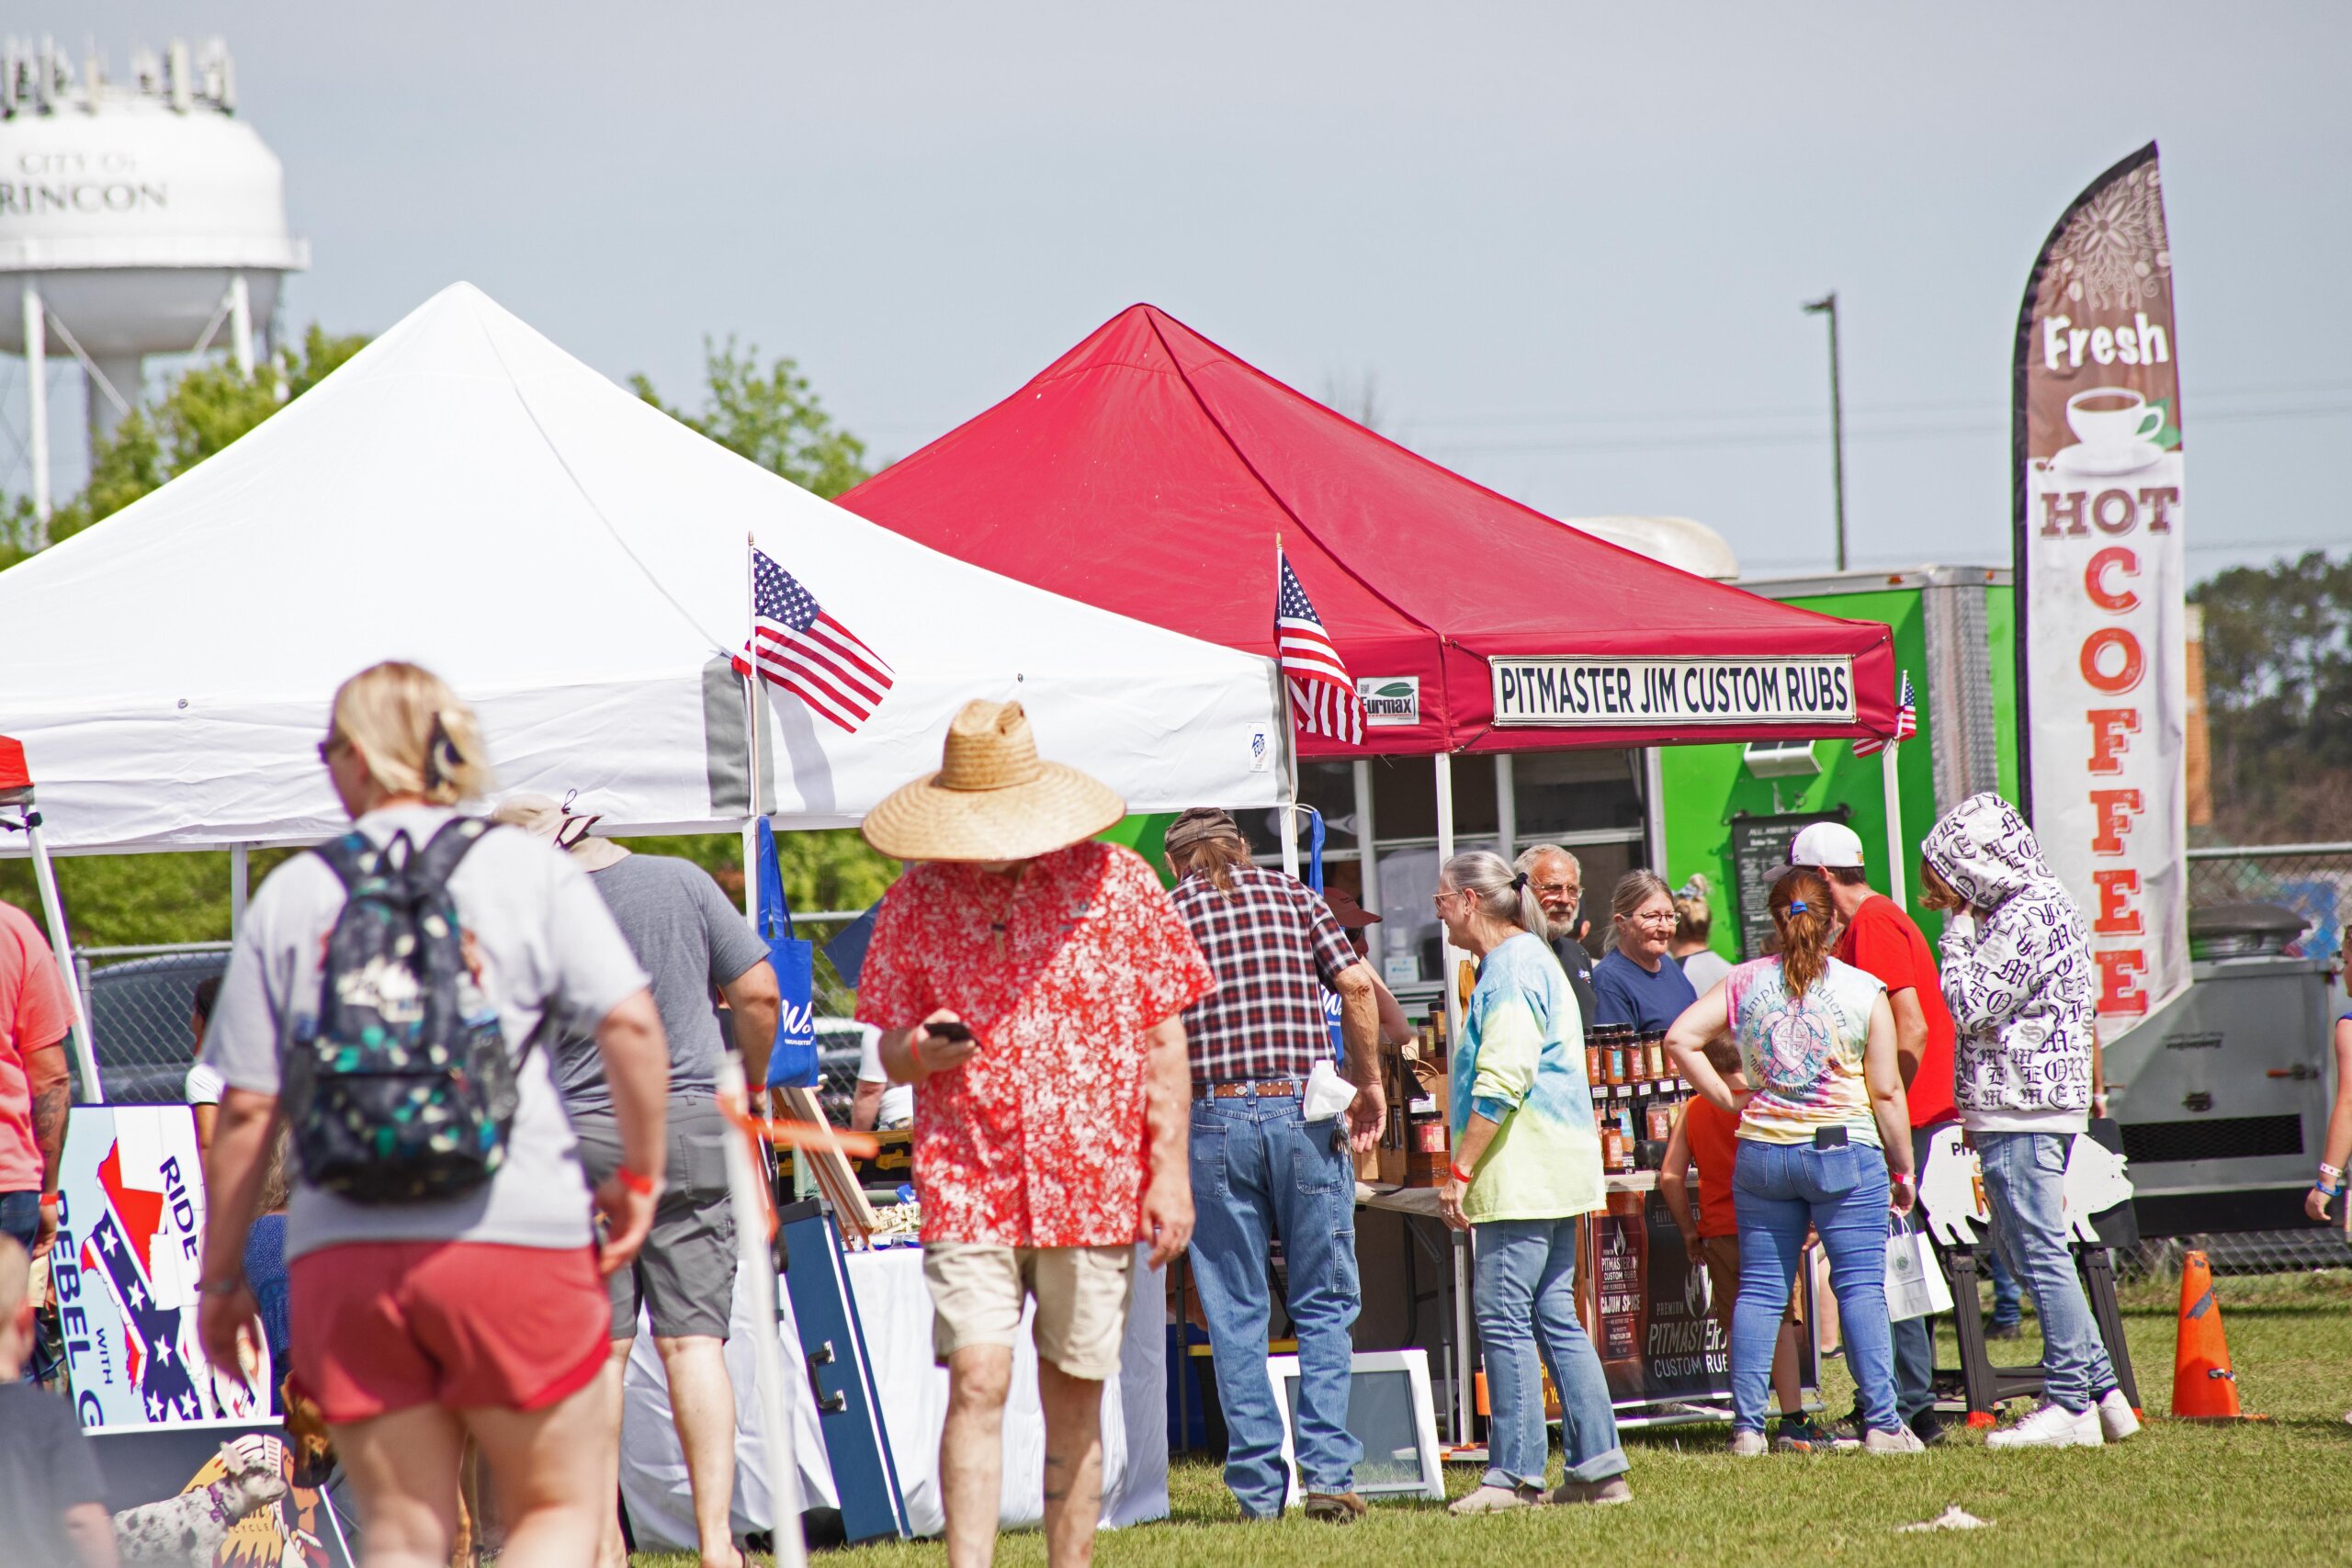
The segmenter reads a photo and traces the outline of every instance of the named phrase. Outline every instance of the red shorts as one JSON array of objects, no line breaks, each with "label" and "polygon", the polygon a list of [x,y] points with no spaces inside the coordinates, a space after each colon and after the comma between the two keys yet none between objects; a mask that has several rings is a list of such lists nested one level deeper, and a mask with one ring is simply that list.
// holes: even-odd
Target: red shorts
[{"label": "red shorts", "polygon": [[331,1425],[351,1424],[424,1404],[529,1411],[558,1404],[593,1381],[607,1358],[612,1310],[591,1248],[551,1250],[487,1243],[369,1242],[335,1245],[295,1258],[289,1268],[289,1316],[294,1375]]}]

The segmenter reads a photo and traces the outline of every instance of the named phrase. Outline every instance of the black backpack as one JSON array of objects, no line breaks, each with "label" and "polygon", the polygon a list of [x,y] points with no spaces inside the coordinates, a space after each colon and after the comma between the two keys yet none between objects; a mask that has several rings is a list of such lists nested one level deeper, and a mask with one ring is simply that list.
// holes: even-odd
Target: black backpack
[{"label": "black backpack", "polygon": [[458,1199],[482,1186],[502,1166],[519,1099],[515,1060],[510,1056],[494,1006],[476,983],[447,883],[458,864],[492,824],[460,816],[447,822],[420,851],[400,831],[380,852],[357,829],[315,850],[342,881],[347,898],[328,939],[315,1034],[288,1048],[283,1093],[295,1151],[308,1183],[361,1204],[393,1204]]}]

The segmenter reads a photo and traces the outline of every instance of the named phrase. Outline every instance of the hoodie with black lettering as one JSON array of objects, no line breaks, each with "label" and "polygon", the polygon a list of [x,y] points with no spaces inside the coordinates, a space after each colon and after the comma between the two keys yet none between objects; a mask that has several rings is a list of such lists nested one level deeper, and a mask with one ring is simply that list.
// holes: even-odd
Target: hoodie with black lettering
[{"label": "hoodie with black lettering", "polygon": [[1972,1132],[2072,1134],[2085,1131],[2090,1104],[2095,1001],[2086,930],[2079,909],[2046,863],[2031,830],[2007,801],[1984,792],[1963,801],[1938,822],[1922,845],[1923,857],[1971,907],[1948,917],[1940,944],[1942,991],[1955,1026],[1955,1097],[1963,1125]]}]

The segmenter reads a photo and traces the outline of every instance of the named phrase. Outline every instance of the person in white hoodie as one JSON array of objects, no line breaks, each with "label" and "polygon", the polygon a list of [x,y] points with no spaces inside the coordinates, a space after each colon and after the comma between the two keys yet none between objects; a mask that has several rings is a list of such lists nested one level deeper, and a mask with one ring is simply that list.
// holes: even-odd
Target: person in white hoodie
[{"label": "person in white hoodie", "polygon": [[1987,1437],[1992,1448],[2096,1446],[2136,1433],[2139,1425],[2120,1390],[2076,1274],[2062,1190],[2073,1139],[2086,1129],[2092,1097],[2094,990],[2086,922],[2047,863],[2031,830],[2006,800],[1984,792],[1972,796],[1939,819],[1922,845],[1923,902],[1948,911],[1941,944],[1940,985],[1955,1026],[1955,1099],[1969,1141],[1979,1156],[1997,1245],[2035,1300],[2044,1340],[2044,1404],[2019,1422]]}]

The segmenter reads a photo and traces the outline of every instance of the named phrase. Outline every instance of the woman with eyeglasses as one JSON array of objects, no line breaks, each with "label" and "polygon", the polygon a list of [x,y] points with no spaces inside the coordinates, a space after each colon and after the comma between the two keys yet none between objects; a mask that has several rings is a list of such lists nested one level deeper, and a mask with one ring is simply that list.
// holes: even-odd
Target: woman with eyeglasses
[{"label": "woman with eyeglasses", "polygon": [[[1507,1511],[1542,1504],[1614,1505],[1632,1499],[1604,1370],[1577,1315],[1574,1276],[1579,1217],[1602,1204],[1604,1187],[1577,1008],[1565,973],[1543,937],[1545,912],[1526,874],[1483,850],[1455,856],[1442,866],[1434,906],[1452,944],[1480,961],[1449,1069],[1452,1167],[1439,1194],[1441,1214],[1455,1229],[1476,1229],[1474,1295],[1492,1407],[1488,1462],[1479,1486],[1451,1506],[1455,1516]],[[1561,1485],[1545,1494],[1548,1451],[1540,1371],[1547,1366],[1561,1399],[1566,1471]]]},{"label": "woman with eyeglasses", "polygon": [[1694,988],[1669,953],[1679,921],[1673,896],[1663,879],[1648,870],[1634,870],[1618,881],[1612,898],[1613,947],[1593,969],[1597,1024],[1630,1025],[1644,1033],[1665,1031],[1698,998]]}]

